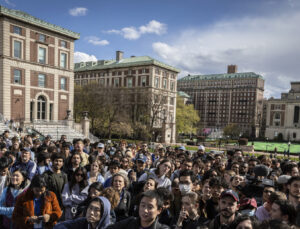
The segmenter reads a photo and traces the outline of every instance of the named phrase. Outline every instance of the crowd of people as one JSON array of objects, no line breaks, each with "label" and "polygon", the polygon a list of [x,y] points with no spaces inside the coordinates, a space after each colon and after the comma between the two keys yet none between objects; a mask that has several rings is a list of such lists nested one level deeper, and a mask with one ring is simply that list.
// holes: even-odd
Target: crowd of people
[{"label": "crowd of people", "polygon": [[224,152],[208,152],[203,145],[198,146],[198,151],[192,153],[186,150],[184,146],[175,147],[159,145],[149,151],[147,143],[130,144],[123,140],[118,142],[102,141],[91,144],[88,139],[75,139],[70,143],[64,134],[59,141],[53,141],[49,135],[42,141],[34,135],[10,138],[7,130],[0,138],[0,228],[7,229],[42,229],[46,228],[65,229],[121,229],[126,228],[135,229],[228,229],[266,229],[270,228],[277,229],[300,228],[300,220],[298,216],[300,208],[300,187],[299,164],[288,158],[271,158],[266,155],[256,156],[243,153],[240,149]]}]

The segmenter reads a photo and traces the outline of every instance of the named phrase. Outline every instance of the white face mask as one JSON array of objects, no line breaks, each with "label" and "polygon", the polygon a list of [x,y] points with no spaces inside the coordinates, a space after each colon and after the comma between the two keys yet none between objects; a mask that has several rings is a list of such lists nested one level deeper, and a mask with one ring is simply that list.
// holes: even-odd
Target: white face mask
[{"label": "white face mask", "polygon": [[181,193],[184,194],[185,194],[191,191],[191,189],[190,185],[184,184],[179,184],[179,188]]},{"label": "white face mask", "polygon": [[246,209],[239,212],[243,215],[251,216],[254,216],[256,211],[254,210],[256,209]]}]

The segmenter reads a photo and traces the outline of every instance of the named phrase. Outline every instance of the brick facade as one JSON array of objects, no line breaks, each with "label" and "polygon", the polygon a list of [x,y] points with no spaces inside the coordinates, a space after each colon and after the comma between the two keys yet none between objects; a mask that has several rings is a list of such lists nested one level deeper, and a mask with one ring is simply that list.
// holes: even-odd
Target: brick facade
[{"label": "brick facade", "polygon": [[[37,118],[37,100],[39,96],[43,96],[46,100],[46,119],[59,120],[67,110],[73,110],[73,98],[74,94],[73,89],[73,79],[74,75],[72,66],[74,50],[74,41],[79,38],[79,34],[64,29],[44,22],[38,19],[32,20],[31,16],[29,15],[10,10],[0,6],[0,31],[4,31],[0,35],[0,80],[0,112],[8,119],[16,119],[16,121],[22,121],[29,122]],[[63,107],[59,106],[60,87],[60,78],[64,76],[67,80],[66,84],[67,89],[63,91],[67,97]],[[61,49],[68,53],[67,64],[66,68],[62,69],[59,62],[59,51]],[[45,48],[45,63],[38,63],[39,47]],[[14,71],[19,69],[21,73],[20,82],[14,82]],[[39,74],[45,75],[45,81],[44,86],[39,85]],[[21,46],[21,58],[14,56],[19,55],[20,51],[14,47],[14,41]],[[68,46],[64,48],[60,47],[61,41],[65,41]],[[52,114],[49,113],[52,108]],[[16,16],[18,20],[14,19]],[[44,40],[39,38],[46,38]]]}]

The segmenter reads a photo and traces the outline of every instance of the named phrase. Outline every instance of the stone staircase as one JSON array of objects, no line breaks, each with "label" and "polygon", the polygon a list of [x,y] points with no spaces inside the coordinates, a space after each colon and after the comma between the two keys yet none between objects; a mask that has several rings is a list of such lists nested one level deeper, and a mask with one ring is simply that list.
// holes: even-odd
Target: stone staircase
[{"label": "stone staircase", "polygon": [[[66,124],[66,123],[62,121],[63,122],[51,122],[37,123],[33,123],[31,126],[31,130],[32,128],[33,132],[37,132],[45,137],[49,134],[51,136],[52,140],[60,140],[62,134],[67,136],[67,141],[72,142],[74,138],[75,139],[77,138],[84,139],[85,137],[83,134],[77,131],[71,127],[67,125]],[[90,133],[89,139],[93,142],[98,141],[98,139],[92,135]]]},{"label": "stone staircase", "polygon": [[9,130],[10,132],[9,137],[19,136],[19,134],[15,131],[9,128],[9,126],[5,124],[4,118],[3,117],[1,113],[0,116],[0,135],[2,135],[3,134],[5,130]]}]

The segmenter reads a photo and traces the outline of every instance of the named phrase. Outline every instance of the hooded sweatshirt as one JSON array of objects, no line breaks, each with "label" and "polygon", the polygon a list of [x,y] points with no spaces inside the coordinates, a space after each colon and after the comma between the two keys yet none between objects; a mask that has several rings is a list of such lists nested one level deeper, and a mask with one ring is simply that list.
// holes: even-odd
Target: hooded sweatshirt
[{"label": "hooded sweatshirt", "polygon": [[[87,229],[89,228],[89,224],[86,218],[87,217],[83,217],[73,220],[69,220],[55,225],[54,229]],[[101,196],[97,198],[99,198],[103,204],[103,210],[101,218],[96,228],[97,229],[103,229],[111,223],[110,220],[110,215],[111,205],[109,201],[104,197]]]}]

